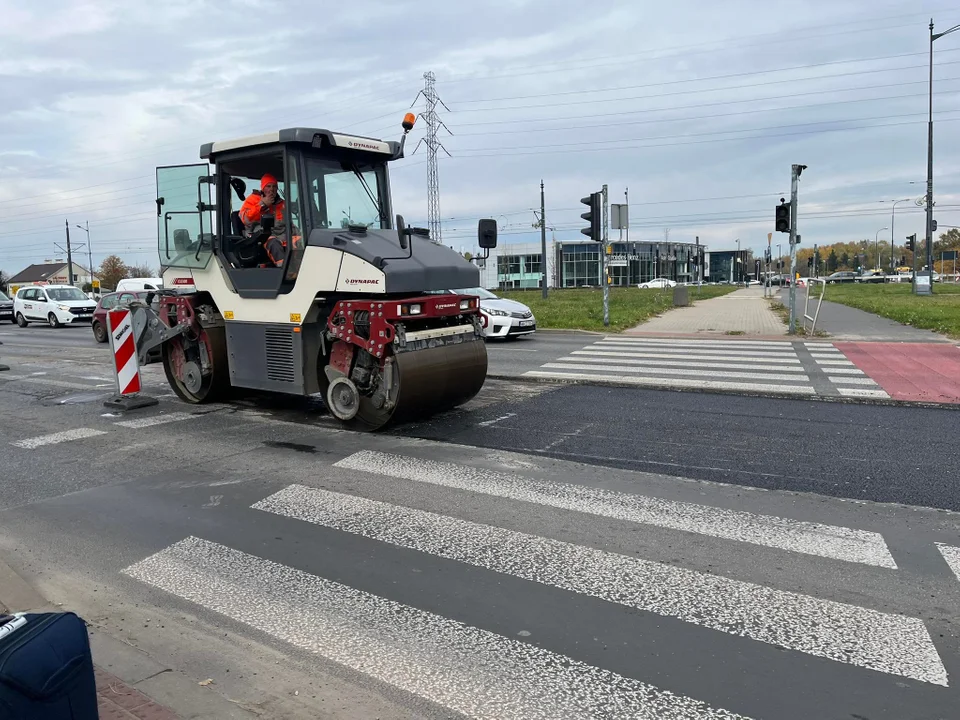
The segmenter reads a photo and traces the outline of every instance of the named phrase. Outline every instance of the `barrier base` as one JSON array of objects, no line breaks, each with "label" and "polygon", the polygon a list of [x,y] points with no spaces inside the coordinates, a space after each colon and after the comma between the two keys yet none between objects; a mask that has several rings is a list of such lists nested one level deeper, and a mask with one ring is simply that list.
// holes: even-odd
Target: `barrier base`
[{"label": "barrier base", "polygon": [[104,406],[108,408],[126,411],[133,410],[158,405],[159,399],[148,396],[137,394],[136,395],[120,396],[115,396],[104,401]]}]

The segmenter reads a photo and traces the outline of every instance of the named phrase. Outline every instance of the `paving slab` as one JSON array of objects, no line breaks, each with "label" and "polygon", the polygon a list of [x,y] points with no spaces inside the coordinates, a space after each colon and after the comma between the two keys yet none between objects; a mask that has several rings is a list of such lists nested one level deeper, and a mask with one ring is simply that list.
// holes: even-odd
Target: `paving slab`
[{"label": "paving slab", "polygon": [[779,337],[787,335],[787,327],[771,309],[768,301],[764,298],[762,286],[742,288],[724,296],[703,300],[693,300],[693,305],[672,309],[623,333],[628,335],[679,334],[716,335],[722,336],[732,333],[753,336]]}]

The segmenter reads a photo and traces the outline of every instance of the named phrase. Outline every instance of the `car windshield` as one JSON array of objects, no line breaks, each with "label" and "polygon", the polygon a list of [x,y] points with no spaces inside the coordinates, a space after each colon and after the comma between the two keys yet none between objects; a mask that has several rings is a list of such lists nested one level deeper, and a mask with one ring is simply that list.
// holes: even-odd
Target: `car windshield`
[{"label": "car windshield", "polygon": [[88,300],[85,294],[77,288],[71,288],[46,289],[47,294],[51,300],[63,302],[64,301]]},{"label": "car windshield", "polygon": [[350,223],[379,228],[383,226],[380,209],[382,204],[381,195],[381,180],[382,168],[364,164],[345,165],[328,159],[311,158],[306,161],[309,200],[313,205],[314,226],[322,228],[346,228]]},{"label": "car windshield", "polygon": [[0,301],[6,301],[10,299],[2,292],[0,292]]},{"label": "car windshield", "polygon": [[474,295],[478,296],[482,299],[498,299],[498,296],[491,292],[483,288],[477,287],[472,288],[460,289],[453,290],[456,294],[465,295]]}]

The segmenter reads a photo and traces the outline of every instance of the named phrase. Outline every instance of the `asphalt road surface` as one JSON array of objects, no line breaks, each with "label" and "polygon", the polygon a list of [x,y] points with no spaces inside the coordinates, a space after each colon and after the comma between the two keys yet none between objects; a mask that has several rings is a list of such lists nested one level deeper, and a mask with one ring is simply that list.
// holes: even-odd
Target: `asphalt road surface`
[{"label": "asphalt road surface", "polygon": [[112,384],[102,347],[78,345],[69,352],[38,353],[8,343],[11,372],[0,374],[0,428],[4,468],[0,506],[0,553],[47,596],[101,628],[242,704],[272,718],[616,718],[939,719],[956,718],[960,664],[960,514],[955,489],[956,475],[947,452],[959,416],[955,412],[682,393],[494,381],[468,406],[431,422],[371,436],[339,431],[316,403],[253,395],[231,404],[189,408],[171,397],[155,364],[144,369],[146,388],[161,404],[123,416],[102,407]]}]

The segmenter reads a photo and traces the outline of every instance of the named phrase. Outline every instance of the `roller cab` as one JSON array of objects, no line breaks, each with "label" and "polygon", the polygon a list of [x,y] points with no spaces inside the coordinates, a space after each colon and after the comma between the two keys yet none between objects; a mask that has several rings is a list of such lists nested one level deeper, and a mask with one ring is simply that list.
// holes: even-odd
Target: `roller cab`
[{"label": "roller cab", "polygon": [[[201,163],[157,168],[158,249],[163,270],[163,288],[152,301],[133,307],[140,316],[138,350],[142,357],[159,345],[167,379],[177,396],[192,404],[224,399],[234,387],[306,396],[320,394],[331,413],[349,428],[374,431],[392,422],[423,417],[460,405],[478,394],[487,376],[487,358],[478,298],[447,294],[446,288],[479,286],[479,268],[456,252],[433,241],[426,229],[408,226],[393,212],[387,164],[403,157],[404,141],[413,124],[413,115],[406,116],[400,142],[347,135],[322,129],[292,128],[257,136],[202,145]],[[495,220],[480,220],[478,236],[486,257],[497,242]],[[276,200],[261,203],[276,184]]]}]

